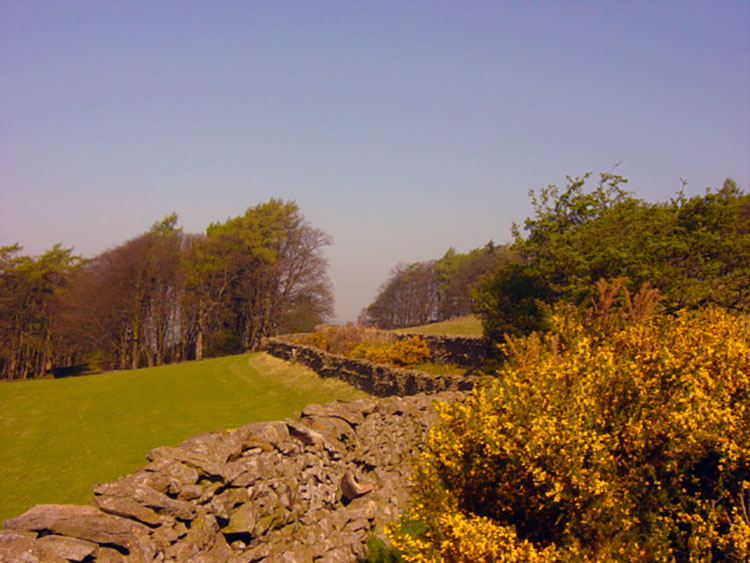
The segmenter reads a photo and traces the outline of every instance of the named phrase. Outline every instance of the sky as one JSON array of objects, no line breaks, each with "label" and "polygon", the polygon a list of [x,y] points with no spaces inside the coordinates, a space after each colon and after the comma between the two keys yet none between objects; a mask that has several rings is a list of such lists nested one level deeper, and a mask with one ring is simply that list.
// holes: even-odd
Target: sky
[{"label": "sky", "polygon": [[566,183],[566,176],[617,169],[637,197],[653,202],[671,198],[686,178],[689,196],[733,177],[746,192],[750,183],[750,1],[513,2],[509,1],[196,1],[0,0],[0,246],[20,242],[26,254],[38,255],[58,242],[90,257],[138,235],[174,211],[185,232],[198,232],[273,197],[295,201],[309,223],[331,235],[335,244],[325,249],[339,321],[351,321],[372,301],[396,264],[440,258],[450,246],[463,253],[490,241],[510,242],[512,222],[520,223],[532,213],[528,190]]}]

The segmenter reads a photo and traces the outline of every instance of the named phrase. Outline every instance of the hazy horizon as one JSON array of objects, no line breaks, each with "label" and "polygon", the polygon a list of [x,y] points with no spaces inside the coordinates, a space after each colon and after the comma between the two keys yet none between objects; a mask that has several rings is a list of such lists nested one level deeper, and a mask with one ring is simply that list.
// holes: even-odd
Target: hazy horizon
[{"label": "hazy horizon", "polygon": [[367,3],[177,2],[7,1],[0,2],[0,246],[19,242],[27,253],[38,254],[60,242],[89,257],[136,236],[173,211],[186,232],[202,232],[211,222],[223,221],[273,197],[296,201],[308,222],[332,235],[335,245],[326,249],[339,321],[355,320],[397,263],[439,258],[451,245],[462,253],[490,241],[509,243],[511,222],[520,222],[532,212],[527,191],[550,184],[565,185],[565,176],[604,171],[621,162],[616,171],[631,180],[627,187],[646,201],[663,201],[674,195],[686,178],[691,196],[732,177],[747,191],[750,178],[750,8],[748,1],[603,3],[393,2]]}]

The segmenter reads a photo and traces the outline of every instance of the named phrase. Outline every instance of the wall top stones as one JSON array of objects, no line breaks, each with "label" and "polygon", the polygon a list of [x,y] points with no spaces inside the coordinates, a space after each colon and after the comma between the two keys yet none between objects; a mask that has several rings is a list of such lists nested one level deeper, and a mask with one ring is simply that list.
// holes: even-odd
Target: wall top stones
[{"label": "wall top stones", "polygon": [[270,339],[266,345],[267,352],[284,360],[303,364],[323,377],[336,377],[367,393],[380,397],[401,396],[408,396],[420,393],[435,393],[443,391],[468,391],[477,383],[479,376],[443,375],[435,375],[413,370],[402,369],[389,366],[327,353],[315,347],[291,343],[284,339]]}]

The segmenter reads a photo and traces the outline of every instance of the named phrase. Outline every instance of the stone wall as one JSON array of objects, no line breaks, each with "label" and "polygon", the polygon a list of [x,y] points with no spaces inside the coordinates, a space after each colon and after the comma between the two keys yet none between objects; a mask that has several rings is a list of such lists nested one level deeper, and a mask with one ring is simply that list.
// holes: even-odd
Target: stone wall
[{"label": "stone wall", "polygon": [[282,338],[272,338],[265,344],[268,353],[282,359],[303,364],[323,377],[335,377],[343,380],[355,387],[377,397],[408,396],[420,393],[432,393],[449,390],[469,391],[478,380],[478,376],[435,375],[413,370],[407,370],[327,353],[317,348],[294,343]]},{"label": "stone wall", "polygon": [[476,369],[482,366],[486,360],[488,349],[488,341],[482,337],[463,337],[432,335],[411,334],[398,334],[395,338],[404,339],[417,336],[426,341],[430,351],[432,362],[439,364],[454,364],[463,368]]},{"label": "stone wall", "polygon": [[[12,561],[140,563],[169,562],[349,562],[364,552],[364,544],[370,534],[380,532],[384,523],[393,521],[405,507],[412,463],[436,417],[432,405],[434,400],[456,401],[464,396],[458,392],[436,394],[307,406],[295,420],[251,424],[232,431],[219,431],[193,437],[174,447],[160,447],[148,453],[148,465],[114,482],[95,486],[91,505],[37,505],[19,517],[7,520],[0,534],[0,562]],[[404,380],[375,383],[376,388],[410,389],[416,384],[406,375]]]}]

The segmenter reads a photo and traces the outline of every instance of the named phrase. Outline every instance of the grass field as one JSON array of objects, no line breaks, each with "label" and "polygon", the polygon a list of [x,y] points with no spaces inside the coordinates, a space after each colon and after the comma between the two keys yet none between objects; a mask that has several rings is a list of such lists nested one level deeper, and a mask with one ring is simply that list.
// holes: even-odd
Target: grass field
[{"label": "grass field", "polygon": [[266,354],[251,354],[132,371],[116,372],[62,379],[0,383],[0,521],[19,514],[38,503],[87,503],[91,497],[90,486],[113,480],[146,463],[145,456],[151,448],[175,444],[192,435],[213,430],[233,428],[256,421],[282,419],[296,415],[305,404],[362,398],[365,394],[338,380],[322,379],[306,368],[287,364]]},{"label": "grass field", "polygon": [[483,332],[480,319],[474,315],[470,315],[441,322],[433,323],[421,326],[394,330],[397,333],[408,333],[428,335],[463,336],[482,336]]}]

